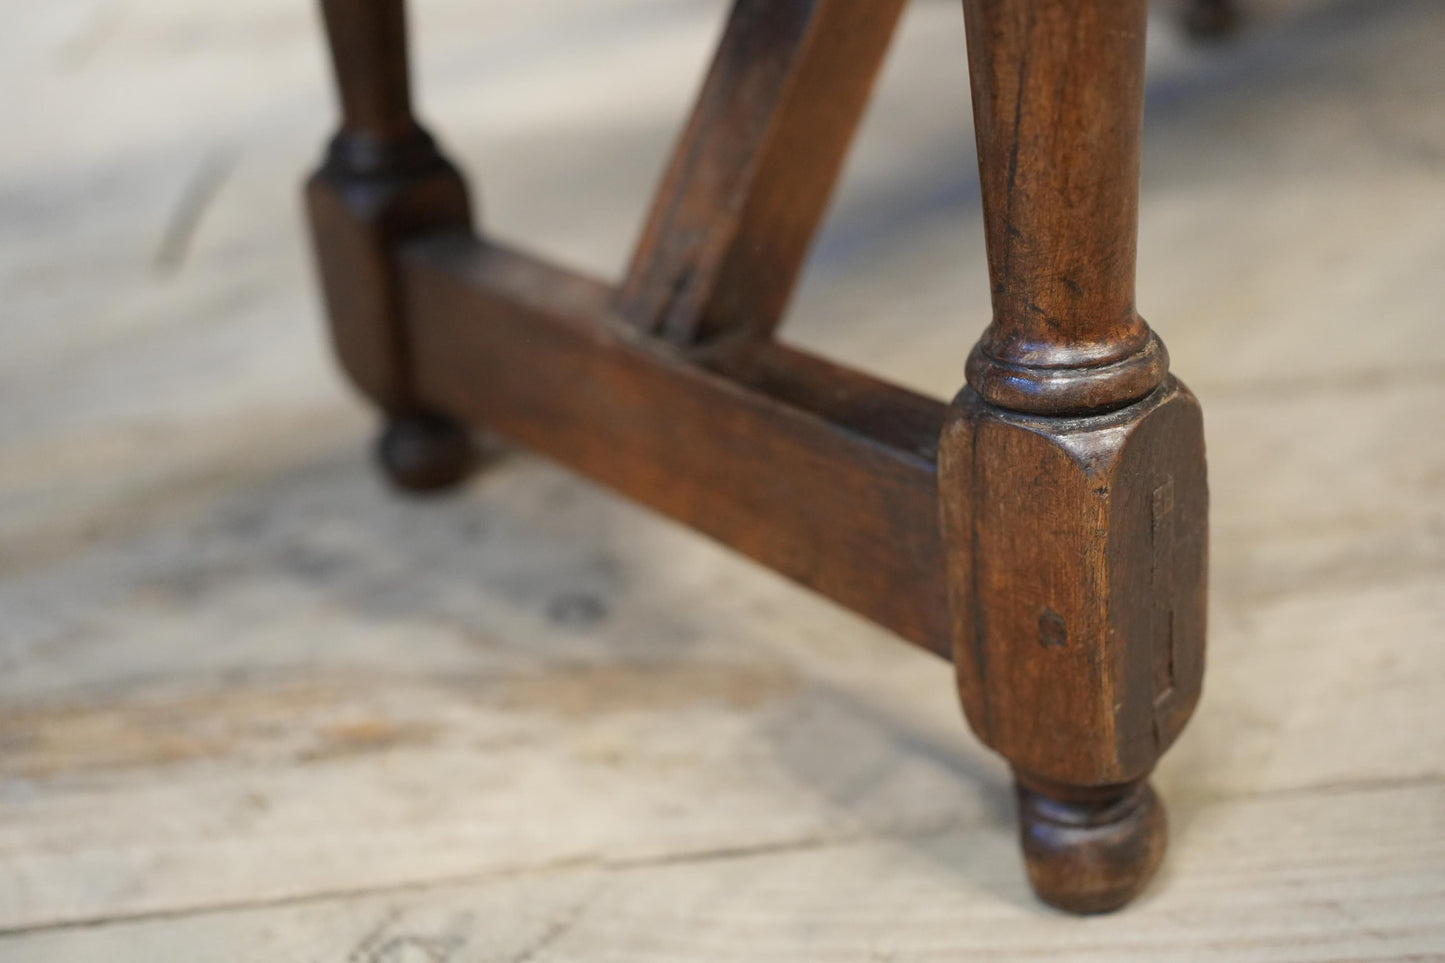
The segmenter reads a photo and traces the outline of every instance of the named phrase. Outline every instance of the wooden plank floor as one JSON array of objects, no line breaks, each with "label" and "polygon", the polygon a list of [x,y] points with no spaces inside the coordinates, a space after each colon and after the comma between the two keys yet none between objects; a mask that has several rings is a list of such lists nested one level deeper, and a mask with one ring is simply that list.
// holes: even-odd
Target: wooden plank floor
[{"label": "wooden plank floor", "polygon": [[[331,120],[313,11],[304,1],[58,0],[8,7],[0,57],[6,100],[0,172],[0,956],[4,961],[802,961],[1010,959],[1287,961],[1445,959],[1445,116],[1445,7],[1435,0],[1242,0],[1255,18],[1233,45],[1190,49],[1160,13],[1152,48],[1139,300],[1207,409],[1214,509],[1210,671],[1199,715],[1158,773],[1175,824],[1168,869],[1138,905],[1108,918],[1072,920],[1032,901],[1016,855],[1005,769],[967,735],[944,666],[711,544],[525,454],[508,458],[454,499],[417,504],[389,497],[366,465],[371,421],[329,362],[303,247],[296,188]],[[424,112],[474,175],[491,230],[605,275],[618,272],[724,6],[716,0],[420,0]],[[957,4],[916,0],[787,331],[788,339],[942,396],[955,389],[988,305]]]}]

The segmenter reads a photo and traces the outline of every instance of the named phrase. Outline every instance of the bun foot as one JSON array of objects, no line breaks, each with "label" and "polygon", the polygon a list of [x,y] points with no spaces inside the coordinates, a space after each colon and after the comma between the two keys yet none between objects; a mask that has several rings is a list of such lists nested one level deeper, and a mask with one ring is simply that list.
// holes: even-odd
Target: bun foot
[{"label": "bun foot", "polygon": [[449,416],[426,412],[418,412],[390,417],[376,445],[376,456],[392,485],[411,494],[436,492],[453,486],[464,480],[476,464],[476,451],[467,429]]},{"label": "bun foot", "polygon": [[1141,892],[1159,865],[1166,846],[1167,824],[1164,808],[1147,780],[1118,786],[1082,787],[1053,784],[1020,775],[1017,782],[1023,852],[1031,885],[1041,900],[1066,912],[1085,914],[1109,912],[1124,906]]}]

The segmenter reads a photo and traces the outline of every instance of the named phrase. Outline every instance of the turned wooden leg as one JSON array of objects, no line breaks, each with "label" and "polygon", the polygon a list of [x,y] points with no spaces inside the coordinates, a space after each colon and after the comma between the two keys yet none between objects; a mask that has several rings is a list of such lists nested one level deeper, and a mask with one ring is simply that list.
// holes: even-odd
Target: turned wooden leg
[{"label": "turned wooden leg", "polygon": [[1201,415],[1193,395],[1168,373],[1168,354],[1133,306],[1146,0],[965,0],[969,55],[995,316],[967,362],[967,385],[952,403],[940,441],[939,470],[959,690],[967,718],[982,739],[1009,760],[1017,777],[1023,849],[1030,880],[1041,899],[1069,911],[1096,912],[1118,908],[1138,893],[1156,868],[1166,845],[1164,809],[1146,781],[1157,760],[1181,730],[1198,699],[1203,667],[1207,500]]},{"label": "turned wooden leg", "polygon": [[399,0],[321,0],[341,103],[341,127],[330,144],[323,163],[307,184],[307,204],[336,353],[352,381],[382,409],[387,422],[377,446],[377,458],[395,485],[411,492],[444,488],[464,479],[474,460],[469,432],[446,413],[428,409],[418,401],[406,324],[401,312],[394,252],[397,242],[416,233],[471,229],[470,208],[465,183],[413,117],[410,103],[403,1]]}]

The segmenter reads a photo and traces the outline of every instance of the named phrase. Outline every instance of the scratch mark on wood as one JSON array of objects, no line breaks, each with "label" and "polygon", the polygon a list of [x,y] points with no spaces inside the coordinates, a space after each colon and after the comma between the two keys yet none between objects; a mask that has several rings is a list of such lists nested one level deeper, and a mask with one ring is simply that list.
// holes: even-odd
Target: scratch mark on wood
[{"label": "scratch mark on wood", "polygon": [[387,913],[379,924],[371,930],[347,957],[350,963],[447,963],[466,945],[472,921],[469,916],[463,916],[452,922],[442,933],[435,935],[403,932],[389,935],[388,931],[400,916],[399,911],[393,910]]},{"label": "scratch mark on wood", "polygon": [[507,963],[527,963],[556,943],[572,930],[593,901],[593,897],[589,896],[580,901],[567,912],[551,922],[539,936],[510,959]]}]

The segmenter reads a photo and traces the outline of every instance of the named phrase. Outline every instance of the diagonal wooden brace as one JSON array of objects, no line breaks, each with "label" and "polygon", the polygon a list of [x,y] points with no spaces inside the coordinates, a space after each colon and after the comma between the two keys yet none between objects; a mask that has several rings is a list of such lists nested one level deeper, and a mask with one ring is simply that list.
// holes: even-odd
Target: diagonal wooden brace
[{"label": "diagonal wooden brace", "polygon": [[708,340],[723,333],[768,334],[779,324],[815,231],[825,210],[905,0],[736,0],[699,99],[674,151],[616,302],[620,313],[645,330],[680,344]]}]

